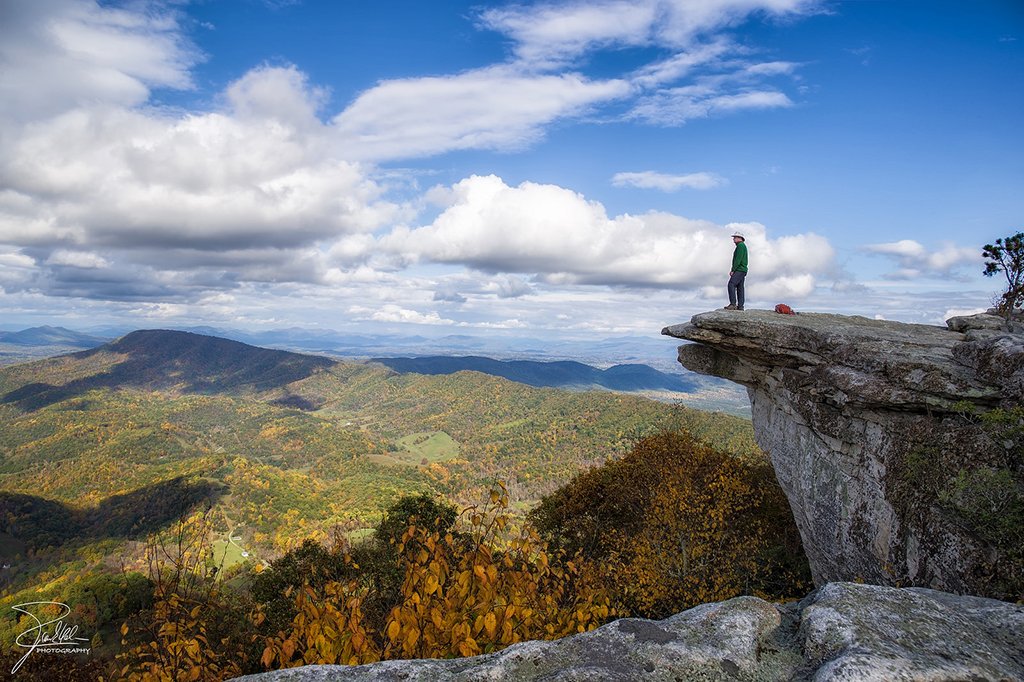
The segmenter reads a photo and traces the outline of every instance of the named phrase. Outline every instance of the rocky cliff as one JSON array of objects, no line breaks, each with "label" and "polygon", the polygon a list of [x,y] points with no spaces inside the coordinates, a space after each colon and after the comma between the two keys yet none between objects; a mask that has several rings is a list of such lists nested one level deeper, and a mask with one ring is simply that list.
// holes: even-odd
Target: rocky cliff
[{"label": "rocky cliff", "polygon": [[925,589],[836,583],[827,585],[800,602],[778,606],[753,597],[739,597],[725,602],[706,604],[660,621],[621,619],[590,632],[551,642],[525,642],[492,654],[465,659],[393,661],[361,666],[309,666],[238,678],[248,682],[357,682],[445,682],[491,680],[631,681],[726,680],[814,680],[818,682],[857,680],[930,680],[934,682],[972,680],[1024,680],[1024,607],[994,600],[957,596]]},{"label": "rocky cliff", "polygon": [[[318,681],[623,680],[923,680],[1024,680],[1024,605],[953,593],[995,593],[1004,598],[1021,599],[1024,499],[1021,493],[1024,418],[1016,412],[1024,396],[1024,329],[1008,332],[1000,319],[988,316],[952,319],[946,328],[816,314],[785,316],[766,311],[714,312],[695,316],[690,323],[667,328],[664,333],[694,342],[680,347],[679,359],[687,368],[747,385],[758,441],[770,454],[798,521],[819,588],[802,601],[779,605],[748,596],[694,608],[661,621],[623,618],[590,632],[551,642],[525,642],[488,655],[465,659],[392,661],[362,666],[309,666],[240,678],[254,682]],[[1007,410],[1012,423],[994,430],[977,413]],[[975,501],[974,494],[987,514],[971,514]]]},{"label": "rocky cliff", "polygon": [[771,459],[792,507],[817,584],[860,579],[877,584],[922,586],[959,593],[985,594],[1013,600],[1021,597],[1021,529],[1005,522],[1022,513],[1021,474],[1024,458],[1013,428],[993,431],[978,414],[1021,405],[1024,394],[1024,338],[1019,327],[1009,332],[1002,319],[989,315],[950,319],[946,327],[907,324],[828,314],[781,315],[771,311],[744,311],[717,311],[696,315],[689,323],[666,328],[662,333],[693,342],[679,347],[679,360],[687,369],[728,379],[747,386],[756,438]]}]

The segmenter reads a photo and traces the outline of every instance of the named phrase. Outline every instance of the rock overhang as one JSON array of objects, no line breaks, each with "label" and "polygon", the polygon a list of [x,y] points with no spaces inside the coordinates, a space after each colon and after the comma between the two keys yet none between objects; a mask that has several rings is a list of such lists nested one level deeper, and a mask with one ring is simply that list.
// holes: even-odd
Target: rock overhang
[{"label": "rock overhang", "polygon": [[789,380],[808,384],[808,390],[832,392],[838,401],[889,407],[896,410],[949,410],[965,399],[987,408],[1023,397],[1014,382],[993,383],[992,363],[1006,365],[1006,351],[1001,358],[986,358],[1007,344],[1010,333],[1001,331],[991,315],[983,316],[972,326],[969,318],[957,318],[957,329],[822,313],[780,314],[771,311],[749,310],[741,312],[720,310],[697,314],[689,322],[666,327],[661,333],[700,345],[681,345],[678,361],[692,371],[718,376],[754,388],[773,372],[796,373]]},{"label": "rock overhang", "polygon": [[953,318],[943,327],[820,313],[785,315],[761,310],[717,311],[695,315],[688,323],[665,328],[662,333],[689,342],[679,348],[678,360],[688,369],[734,381],[747,387],[756,441],[771,458],[778,479],[789,500],[817,584],[846,580],[929,587],[943,590],[1010,597],[1020,581],[1006,555],[952,514],[941,495],[952,495],[972,472],[1010,471],[1012,456],[985,434],[976,415],[997,408],[1019,407],[1024,397],[1024,326],[990,314]]}]

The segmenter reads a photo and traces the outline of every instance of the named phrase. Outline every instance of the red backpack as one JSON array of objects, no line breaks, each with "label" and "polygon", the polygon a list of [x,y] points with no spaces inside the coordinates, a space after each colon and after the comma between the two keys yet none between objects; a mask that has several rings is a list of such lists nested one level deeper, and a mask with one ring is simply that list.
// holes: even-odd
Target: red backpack
[{"label": "red backpack", "polygon": [[791,307],[786,304],[780,303],[775,306],[775,312],[781,314],[794,315],[796,314]]}]

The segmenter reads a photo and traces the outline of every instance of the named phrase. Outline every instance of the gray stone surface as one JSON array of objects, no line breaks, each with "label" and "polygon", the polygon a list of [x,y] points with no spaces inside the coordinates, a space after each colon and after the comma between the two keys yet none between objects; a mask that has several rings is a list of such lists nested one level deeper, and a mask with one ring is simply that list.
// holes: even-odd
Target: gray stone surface
[{"label": "gray stone surface", "polygon": [[679,347],[679,361],[691,370],[725,378],[747,386],[752,405],[752,419],[758,443],[770,456],[794,512],[816,583],[862,579],[876,584],[914,585],[962,593],[983,593],[999,570],[1001,557],[966,533],[951,516],[935,505],[921,505],[913,490],[948,472],[926,468],[952,462],[963,468],[986,466],[983,436],[967,428],[956,403],[966,401],[979,409],[1020,404],[1024,395],[1024,336],[1006,330],[1005,321],[987,314],[954,319],[948,327],[908,324],[829,314],[780,315],[772,311],[743,311],[717,311],[695,315],[689,323],[666,328],[662,333],[693,342]]},{"label": "gray stone surface", "polygon": [[309,666],[238,678],[247,682],[395,682],[449,682],[525,680],[591,681],[814,680],[819,682],[926,680],[934,682],[972,680],[1024,680],[1024,606],[921,589],[904,589],[836,582],[825,586],[797,604],[777,605],[750,596],[718,603],[706,604],[660,621],[621,619],[590,632],[550,642],[533,641],[512,646],[497,653],[465,659],[393,661],[361,666]]}]

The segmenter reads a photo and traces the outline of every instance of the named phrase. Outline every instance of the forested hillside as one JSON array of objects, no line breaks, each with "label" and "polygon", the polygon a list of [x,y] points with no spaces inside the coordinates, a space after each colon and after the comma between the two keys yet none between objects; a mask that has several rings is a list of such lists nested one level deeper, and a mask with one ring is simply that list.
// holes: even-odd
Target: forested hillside
[{"label": "forested hillside", "polygon": [[[342,363],[187,333],[138,332],[90,351],[0,369],[0,579],[5,591],[0,610],[42,594],[56,599],[87,575],[143,569],[143,544],[191,509],[207,508],[213,559],[225,571],[264,564],[308,538],[324,541],[336,534],[355,540],[370,532],[384,510],[406,494],[426,493],[462,506],[477,502],[500,479],[505,487],[511,518],[520,518],[541,499],[580,472],[625,454],[642,436],[668,429],[684,429],[731,452],[757,458],[748,421],[608,392],[572,392],[537,388],[474,372],[437,376],[401,374],[375,363]],[[92,614],[97,629],[107,621]]]}]

